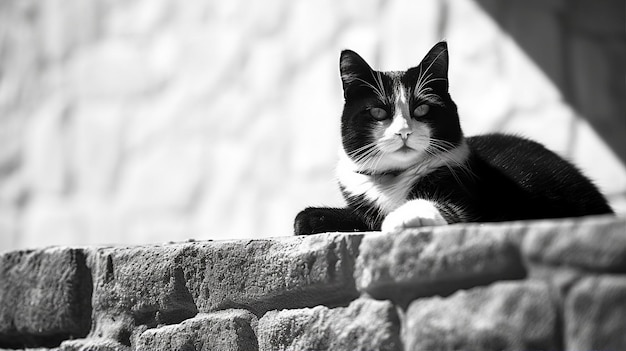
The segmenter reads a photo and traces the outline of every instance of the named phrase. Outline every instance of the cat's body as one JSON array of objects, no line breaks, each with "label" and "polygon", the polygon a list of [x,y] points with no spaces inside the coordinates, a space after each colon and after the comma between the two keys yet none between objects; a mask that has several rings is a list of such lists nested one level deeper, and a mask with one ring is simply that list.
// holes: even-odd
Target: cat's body
[{"label": "cat's body", "polygon": [[611,209],[596,187],[572,165],[538,143],[522,138],[499,133],[465,138],[460,127],[456,106],[448,94],[447,69],[448,64],[447,47],[444,42],[436,44],[419,65],[404,72],[374,72],[360,56],[350,51],[342,51],[341,68],[345,101],[342,123],[343,148],[338,166],[339,185],[348,205],[344,208],[307,208],[295,218],[295,234],[309,234],[334,231],[396,230],[400,228],[466,222],[483,222],[568,217],[612,213]]}]

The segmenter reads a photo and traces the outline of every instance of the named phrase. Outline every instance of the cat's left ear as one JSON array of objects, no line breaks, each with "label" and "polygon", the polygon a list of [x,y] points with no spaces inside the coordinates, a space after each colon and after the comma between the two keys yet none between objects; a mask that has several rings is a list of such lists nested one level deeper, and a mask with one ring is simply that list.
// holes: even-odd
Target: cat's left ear
[{"label": "cat's left ear", "polygon": [[349,87],[355,82],[361,80],[368,80],[368,78],[373,77],[371,68],[367,62],[362,57],[352,50],[342,50],[340,58],[340,71],[344,92],[345,95]]},{"label": "cat's left ear", "polygon": [[441,41],[433,46],[423,59],[419,66],[412,69],[421,72],[422,77],[428,81],[430,81],[435,85],[443,86],[447,92],[448,88],[448,66],[449,62],[447,42]]}]

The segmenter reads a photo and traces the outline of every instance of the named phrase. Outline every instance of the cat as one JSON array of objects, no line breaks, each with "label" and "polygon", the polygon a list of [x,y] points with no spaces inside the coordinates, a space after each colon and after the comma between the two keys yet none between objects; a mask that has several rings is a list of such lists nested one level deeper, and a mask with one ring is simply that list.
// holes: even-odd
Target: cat
[{"label": "cat", "polygon": [[593,183],[574,166],[539,143],[517,136],[496,133],[470,137],[463,136],[456,105],[448,93],[448,49],[446,41],[442,41],[433,46],[418,66],[399,72],[374,71],[355,51],[345,50],[341,52],[340,69],[345,102],[341,119],[342,148],[337,168],[339,187],[347,203],[346,208],[306,208],[295,217],[295,234],[302,235],[328,232],[377,231],[393,232],[404,228],[468,222],[491,222],[569,217],[614,213],[606,200]]}]

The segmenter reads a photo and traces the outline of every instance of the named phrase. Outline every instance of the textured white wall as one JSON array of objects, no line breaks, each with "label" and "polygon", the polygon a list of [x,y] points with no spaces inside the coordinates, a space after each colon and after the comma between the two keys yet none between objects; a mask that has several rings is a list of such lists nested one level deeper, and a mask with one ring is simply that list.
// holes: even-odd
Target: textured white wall
[{"label": "textured white wall", "polygon": [[[416,65],[431,45],[443,38],[449,41],[451,93],[458,103],[466,135],[502,129],[533,137],[579,164],[619,206],[626,191],[626,169],[614,154],[534,62],[499,25],[472,0],[305,1],[301,0],[233,1],[103,0],[7,0],[0,3],[0,250],[57,244],[145,243],[194,239],[215,239],[290,235],[294,214],[307,205],[343,205],[333,175],[339,140],[339,118],[343,102],[338,71],[339,50],[349,47],[363,55],[376,69],[397,70]],[[537,18],[537,39],[548,47],[558,43],[559,37],[552,36],[557,18],[550,2],[538,2],[527,9]]]}]

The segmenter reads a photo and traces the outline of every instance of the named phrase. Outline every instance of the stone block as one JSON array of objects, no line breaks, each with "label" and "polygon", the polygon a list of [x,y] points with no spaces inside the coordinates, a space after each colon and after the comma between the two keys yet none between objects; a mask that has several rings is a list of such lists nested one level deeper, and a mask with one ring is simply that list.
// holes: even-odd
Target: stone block
[{"label": "stone block", "polygon": [[403,339],[406,350],[552,350],[560,349],[557,343],[557,315],[555,306],[551,302],[548,286],[544,282],[534,281],[525,282],[500,282],[487,287],[482,287],[456,293],[446,298],[439,297],[425,298],[414,301],[407,310],[403,334]]},{"label": "stone block", "polygon": [[401,304],[406,304],[417,297],[438,294],[448,294],[459,289],[482,285],[501,279],[517,279],[526,276],[517,246],[522,234],[521,225],[476,225],[470,224],[461,226],[459,225],[413,229],[391,234],[372,234],[364,236],[355,270],[355,280],[359,290],[380,299],[391,299]]},{"label": "stone block", "polygon": [[81,339],[64,341],[60,346],[59,351],[131,351],[131,346],[121,344],[116,341],[112,340],[102,339],[94,338],[96,339]]},{"label": "stone block", "polygon": [[545,282],[550,288],[553,300],[558,301],[564,301],[565,298],[574,284],[587,274],[586,272],[580,269],[567,266],[555,266],[553,265],[529,262],[528,267],[528,280],[536,280]]},{"label": "stone block", "polygon": [[143,327],[153,328],[158,325],[179,323],[202,312],[244,307],[259,315],[271,309],[308,307],[323,304],[347,303],[358,296],[353,279],[353,266],[362,235],[325,234],[305,237],[288,237],[265,240],[250,240],[186,243],[156,246],[99,249],[94,258],[95,283],[93,303],[95,323],[91,336],[116,340],[124,344],[133,344],[139,335],[138,331]]},{"label": "stone block", "polygon": [[200,314],[179,324],[148,330],[141,334],[135,349],[139,351],[165,350],[178,351],[194,350],[201,351],[221,350],[244,351],[254,351],[258,349],[257,339],[253,327],[256,322],[256,316],[245,310],[227,310],[208,314]]},{"label": "stone block", "polygon": [[388,301],[380,301],[361,298],[354,301],[346,307],[329,308],[324,306],[317,306],[313,308],[273,311],[267,313],[259,320],[258,329],[259,351],[314,350],[318,351],[327,350],[339,351],[370,350],[403,350],[399,336],[400,328],[399,319],[394,306]]},{"label": "stone block", "polygon": [[626,276],[617,276],[603,275],[605,276],[588,277],[582,280],[572,288],[565,302],[564,312],[565,326],[565,342],[567,350],[626,350]]},{"label": "stone block", "polygon": [[530,260],[555,265],[566,265],[593,270],[605,270],[626,272],[626,217],[600,216],[581,219],[570,219],[558,221],[548,221],[535,224],[529,230],[523,241],[522,252]]},{"label": "stone block", "polygon": [[86,336],[90,328],[92,280],[86,264],[86,256],[84,250],[65,248],[51,248],[43,250],[17,251],[0,254],[0,347],[50,347],[58,345],[62,340]]}]

